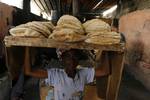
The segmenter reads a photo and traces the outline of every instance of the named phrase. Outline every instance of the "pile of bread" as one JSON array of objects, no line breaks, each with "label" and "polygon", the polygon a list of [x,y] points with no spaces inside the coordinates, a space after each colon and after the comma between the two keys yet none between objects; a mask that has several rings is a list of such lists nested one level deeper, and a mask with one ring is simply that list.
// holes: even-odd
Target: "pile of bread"
[{"label": "pile of bread", "polygon": [[87,34],[87,39],[84,41],[88,43],[101,44],[115,44],[120,43],[120,41],[121,37],[119,33],[115,32],[112,32],[111,29],[110,25],[103,21],[99,19],[94,19],[90,20],[84,23],[83,26],[85,30],[85,31]]},{"label": "pile of bread", "polygon": [[28,23],[17,26],[9,30],[10,34],[13,36],[17,36],[32,37],[38,37],[42,38],[43,37],[47,37],[45,38],[49,37],[49,36],[52,32],[54,29],[54,25],[50,22],[46,22],[34,21],[32,22],[28,22]]},{"label": "pile of bread", "polygon": [[82,24],[76,17],[69,15],[63,15],[58,21],[56,26],[55,26],[50,22],[29,22],[29,23],[18,26],[10,30],[10,34],[14,36],[23,36],[40,37],[44,37],[52,39],[56,41],[67,42],[73,42],[84,41],[88,43],[99,44],[116,44],[120,43],[120,41],[121,37],[119,33],[113,32],[111,32],[111,28],[110,25],[103,21],[99,19],[94,19],[87,21],[86,22]]},{"label": "pile of bread", "polygon": [[51,34],[49,38],[59,41],[63,41],[70,42],[80,41],[84,39],[85,35],[85,33],[81,22],[75,17],[69,15],[65,15],[63,16],[58,20],[57,25],[55,28],[55,29],[52,34]]}]

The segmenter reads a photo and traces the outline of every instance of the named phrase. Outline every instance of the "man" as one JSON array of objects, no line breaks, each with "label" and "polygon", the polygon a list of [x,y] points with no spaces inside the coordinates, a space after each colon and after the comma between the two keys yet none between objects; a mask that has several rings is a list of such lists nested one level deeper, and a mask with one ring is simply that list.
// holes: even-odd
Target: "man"
[{"label": "man", "polygon": [[76,56],[80,54],[76,52],[78,51],[73,49],[69,50],[61,50],[57,51],[58,56],[61,62],[62,66],[64,66],[64,69],[56,68],[51,68],[47,70],[40,69],[32,70],[30,63],[29,50],[28,46],[27,48],[26,46],[25,54],[25,58],[24,71],[26,75],[29,75],[34,77],[43,78],[47,78],[48,84],[52,86],[54,86],[54,96],[55,100],[82,100],[84,87],[86,83],[87,84],[93,82],[94,76],[94,75],[99,76],[103,76],[108,74],[109,72],[109,66],[105,67],[107,66],[99,67],[95,72],[93,68],[89,66],[88,68],[81,68],[77,69],[77,68],[79,61],[79,57]]}]

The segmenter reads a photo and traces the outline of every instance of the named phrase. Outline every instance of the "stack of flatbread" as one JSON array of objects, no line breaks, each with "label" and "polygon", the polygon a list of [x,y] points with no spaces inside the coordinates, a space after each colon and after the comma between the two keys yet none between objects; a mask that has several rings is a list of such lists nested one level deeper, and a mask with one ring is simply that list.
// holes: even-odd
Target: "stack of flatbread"
[{"label": "stack of flatbread", "polygon": [[116,44],[120,43],[120,41],[121,37],[119,33],[113,32],[111,32],[111,27],[105,22],[99,19],[94,19],[90,20],[84,23],[83,26],[87,34],[87,39],[84,41],[88,43],[99,44]]},{"label": "stack of flatbread", "polygon": [[52,32],[54,28],[54,25],[50,22],[42,22],[34,21],[32,22],[28,22],[28,23],[17,26],[9,30],[10,34],[14,36],[19,36],[34,37],[48,37]]},{"label": "stack of flatbread", "polygon": [[110,25],[103,21],[99,19],[91,19],[93,20],[89,20],[84,23],[83,26],[87,34],[88,33],[98,32],[105,31],[111,31],[111,29]]},{"label": "stack of flatbread", "polygon": [[70,42],[75,42],[83,40],[84,36],[85,37],[84,33],[85,34],[82,24],[76,17],[68,15],[65,15],[63,16],[58,20],[57,25],[54,30],[53,33],[48,37],[57,41]]},{"label": "stack of flatbread", "polygon": [[88,43],[99,44],[103,44],[101,45],[106,44],[116,44],[120,43],[120,41],[121,37],[119,33],[115,32],[109,32],[103,31],[105,32],[98,32],[91,34],[86,35],[89,37],[84,41]]}]

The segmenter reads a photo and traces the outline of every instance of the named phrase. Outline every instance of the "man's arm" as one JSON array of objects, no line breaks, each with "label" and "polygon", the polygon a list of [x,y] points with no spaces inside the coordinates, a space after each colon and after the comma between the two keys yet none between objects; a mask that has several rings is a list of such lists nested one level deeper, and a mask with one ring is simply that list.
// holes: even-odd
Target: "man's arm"
[{"label": "man's arm", "polygon": [[30,62],[29,48],[30,47],[26,47],[25,49],[25,53],[24,66],[24,71],[25,75],[27,75],[39,78],[47,78],[48,76],[48,74],[46,70],[39,69],[33,70],[32,70]]}]

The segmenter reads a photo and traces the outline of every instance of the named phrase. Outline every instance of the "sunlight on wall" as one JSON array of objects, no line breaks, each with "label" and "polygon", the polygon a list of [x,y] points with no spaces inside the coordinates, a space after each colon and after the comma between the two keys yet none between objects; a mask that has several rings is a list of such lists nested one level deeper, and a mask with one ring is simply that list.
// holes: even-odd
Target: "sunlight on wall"
[{"label": "sunlight on wall", "polygon": [[[47,15],[47,13],[41,10],[34,1],[35,0],[31,0],[30,7],[31,5],[31,13],[35,14],[39,16],[42,14],[42,17],[45,19],[51,20],[51,16],[49,15]],[[0,2],[13,6],[17,7],[21,9],[23,9],[23,0],[0,0]]]},{"label": "sunlight on wall", "polygon": [[103,12],[103,16],[105,17],[111,14],[117,9],[117,5],[114,6],[107,10]]},{"label": "sunlight on wall", "polygon": [[2,2],[9,5],[17,7],[22,9],[23,7],[23,0],[0,0],[0,2]]},{"label": "sunlight on wall", "polygon": [[35,2],[31,0],[30,7],[31,5],[31,13],[33,13],[39,16],[40,16],[41,10],[36,4]]},{"label": "sunlight on wall", "polygon": [[39,16],[42,15],[43,18],[46,19],[51,20],[51,17],[47,15],[47,13],[40,9],[37,5],[33,0],[31,0],[30,7],[31,5],[31,13],[35,14]]}]

